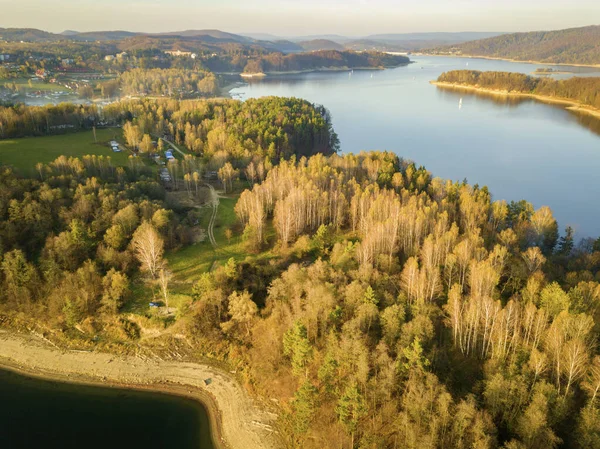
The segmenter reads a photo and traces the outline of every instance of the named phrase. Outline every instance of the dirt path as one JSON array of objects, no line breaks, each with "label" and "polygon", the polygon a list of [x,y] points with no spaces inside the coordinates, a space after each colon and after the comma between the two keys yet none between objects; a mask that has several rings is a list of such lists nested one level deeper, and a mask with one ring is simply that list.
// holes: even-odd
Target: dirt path
[{"label": "dirt path", "polygon": [[[58,380],[145,389],[187,396],[201,400],[208,408],[213,422],[214,440],[219,448],[244,449],[274,449],[280,446],[273,425],[276,415],[259,407],[231,375],[208,365],[186,362],[169,361],[128,356],[117,356],[106,353],[68,350],[57,348],[42,338],[32,335],[14,333],[0,330],[0,366],[29,374]],[[204,383],[206,379],[211,379],[209,384]]]},{"label": "dirt path", "polygon": [[217,194],[213,186],[207,183],[206,184],[210,190],[211,198],[210,203],[213,208],[211,217],[208,226],[207,232],[210,242],[215,250],[218,246],[216,240],[214,236],[214,226],[216,219],[218,211],[219,203],[219,199]]},{"label": "dirt path", "polygon": [[156,137],[164,142],[169,146],[176,151],[183,157],[187,156],[186,155],[184,152],[173,143],[161,137],[157,136],[154,137]]}]

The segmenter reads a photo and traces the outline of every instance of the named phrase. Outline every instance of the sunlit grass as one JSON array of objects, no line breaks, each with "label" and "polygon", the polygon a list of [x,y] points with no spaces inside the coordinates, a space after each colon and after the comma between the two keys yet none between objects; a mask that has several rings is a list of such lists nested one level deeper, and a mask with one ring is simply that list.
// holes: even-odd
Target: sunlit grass
[{"label": "sunlit grass", "polygon": [[0,141],[0,163],[12,166],[24,174],[29,175],[33,173],[38,162],[48,164],[63,154],[68,157],[80,157],[87,155],[109,156],[114,165],[123,166],[127,165],[129,152],[125,151],[118,153],[113,152],[108,143],[113,139],[122,142],[122,133],[120,129],[97,129],[96,134],[98,142],[94,141],[93,131],[83,131],[74,133],[52,136],[20,138]]}]

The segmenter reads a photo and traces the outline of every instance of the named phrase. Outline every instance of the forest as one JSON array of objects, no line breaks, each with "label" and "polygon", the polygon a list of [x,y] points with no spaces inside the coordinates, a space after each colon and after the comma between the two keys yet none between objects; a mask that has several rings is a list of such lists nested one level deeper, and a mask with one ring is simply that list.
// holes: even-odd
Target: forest
[{"label": "forest", "polygon": [[161,95],[161,96],[182,98],[188,96],[211,96],[217,94],[219,85],[218,81],[214,74],[209,72],[173,69],[133,69],[123,73],[119,76],[117,81],[120,87],[120,92],[122,96],[133,95]]},{"label": "forest", "polygon": [[541,31],[522,33],[505,34],[500,36],[432,49],[427,52],[435,54],[460,54],[464,55],[511,59],[522,61],[533,61],[550,63],[595,65],[600,64],[600,48],[598,44],[600,37],[600,25],[554,31]]},{"label": "forest", "polygon": [[226,160],[242,166],[254,158],[266,159],[273,162],[295,155],[308,156],[316,153],[331,154],[339,149],[339,140],[332,127],[330,114],[326,108],[298,99],[268,97],[241,102],[232,100],[200,100],[148,99],[126,100],[111,103],[100,110],[94,105],[82,106],[66,103],[41,107],[19,105],[0,107],[0,138],[8,138],[60,134],[97,127],[124,126],[126,140],[131,149],[137,150],[145,136],[165,136],[197,155],[202,155],[209,161],[214,160],[219,168]]},{"label": "forest", "polygon": [[307,53],[297,53],[285,55],[280,53],[271,53],[262,55],[260,58],[250,59],[244,69],[244,72],[256,73],[265,72],[283,72],[309,70],[316,70],[324,68],[378,68],[395,67],[401,65],[411,63],[407,56],[395,55],[379,52],[363,52],[328,50],[320,50]]},{"label": "forest", "polygon": [[[126,351],[151,343],[219,361],[239,373],[252,391],[279,404],[278,432],[287,448],[526,448],[600,448],[600,360],[597,343],[600,326],[600,238],[576,242],[570,227],[561,233],[549,207],[534,208],[530,202],[495,200],[486,187],[436,178],[424,168],[387,151],[337,155],[339,144],[326,109],[298,99],[267,98],[247,101],[169,100],[142,99],[113,103],[98,113],[105,122],[123,123],[124,138],[141,147],[146,134],[165,134],[191,153],[169,168],[181,188],[167,191],[143,157],[131,157],[128,167],[115,167],[107,157],[60,158],[49,164],[38,164],[32,177],[25,177],[6,166],[0,168],[0,322],[22,324],[79,344]],[[225,234],[241,242],[244,254],[219,259],[203,272],[175,279],[171,261],[194,245],[205,210],[172,198],[180,193],[194,201],[204,187],[206,170],[217,170],[227,198],[235,198],[233,222]],[[36,133],[27,110],[17,110],[8,129]],[[158,295],[165,313],[142,306]],[[191,252],[186,262],[193,267],[202,254]],[[46,111],[33,109],[43,124]]]},{"label": "forest", "polygon": [[565,99],[600,109],[600,78],[594,77],[573,77],[562,80],[555,80],[551,78],[530,76],[524,74],[507,72],[486,72],[466,70],[457,70],[443,73],[438,78],[438,82],[464,85],[488,89],[543,96],[561,99]]}]

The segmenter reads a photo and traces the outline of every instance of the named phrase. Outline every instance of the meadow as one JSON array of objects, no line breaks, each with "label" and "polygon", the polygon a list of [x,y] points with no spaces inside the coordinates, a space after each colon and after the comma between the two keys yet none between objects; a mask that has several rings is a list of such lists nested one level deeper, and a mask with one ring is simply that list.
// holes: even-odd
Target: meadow
[{"label": "meadow", "polygon": [[121,129],[98,129],[96,133],[97,143],[94,139],[93,131],[87,131],[61,135],[0,140],[0,164],[10,165],[25,175],[32,174],[38,161],[46,164],[53,161],[62,154],[68,157],[81,157],[85,155],[110,156],[115,165],[123,166],[128,163],[129,151],[124,151],[117,153],[113,152],[109,145],[110,140],[122,141]]}]

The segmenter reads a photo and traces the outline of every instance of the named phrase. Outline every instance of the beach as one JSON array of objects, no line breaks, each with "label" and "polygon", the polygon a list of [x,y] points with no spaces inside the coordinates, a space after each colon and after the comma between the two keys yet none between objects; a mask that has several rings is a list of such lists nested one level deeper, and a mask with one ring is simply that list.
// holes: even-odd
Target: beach
[{"label": "beach", "polygon": [[201,402],[206,408],[210,418],[214,442],[217,449],[274,449],[280,446],[274,425],[277,415],[252,398],[232,375],[220,369],[205,364],[167,360],[137,356],[114,355],[102,352],[61,349],[38,335],[0,330],[0,367],[26,375],[55,381],[160,392],[192,398]]}]

